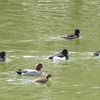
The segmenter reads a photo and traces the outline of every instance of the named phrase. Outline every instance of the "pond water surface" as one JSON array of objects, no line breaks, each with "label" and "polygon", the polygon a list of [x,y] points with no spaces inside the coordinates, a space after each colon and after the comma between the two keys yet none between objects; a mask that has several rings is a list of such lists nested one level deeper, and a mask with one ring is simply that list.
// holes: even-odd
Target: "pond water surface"
[{"label": "pond water surface", "polygon": [[[94,57],[93,54],[96,51],[100,50],[100,33],[99,35],[100,29],[100,0],[0,0],[0,51],[6,51],[6,61],[0,63],[0,100],[99,100],[100,98],[100,57]],[[48,73],[51,73],[53,77],[49,81],[48,83],[44,84],[36,84],[32,83],[32,80],[39,77],[35,76],[36,77],[24,76],[20,76],[15,73],[15,70],[21,68],[28,68],[33,69],[36,63],[40,63],[38,62],[42,62],[46,67],[42,69],[43,73],[40,77],[43,77]],[[48,56],[62,51],[62,49],[67,49],[69,52],[69,59],[66,61],[53,61],[47,60]],[[61,38],[62,35],[75,32],[73,31],[78,28],[81,32],[80,38],[73,40],[65,40]]]}]

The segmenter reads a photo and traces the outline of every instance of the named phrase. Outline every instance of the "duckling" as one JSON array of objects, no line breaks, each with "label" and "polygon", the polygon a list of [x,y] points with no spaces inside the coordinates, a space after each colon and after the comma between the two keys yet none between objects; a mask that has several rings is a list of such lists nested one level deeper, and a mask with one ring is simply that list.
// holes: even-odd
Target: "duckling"
[{"label": "duckling", "polygon": [[48,74],[44,77],[46,78],[39,78],[32,80],[35,82],[40,83],[44,83],[48,82],[50,77],[52,77],[52,75],[50,74]]}]

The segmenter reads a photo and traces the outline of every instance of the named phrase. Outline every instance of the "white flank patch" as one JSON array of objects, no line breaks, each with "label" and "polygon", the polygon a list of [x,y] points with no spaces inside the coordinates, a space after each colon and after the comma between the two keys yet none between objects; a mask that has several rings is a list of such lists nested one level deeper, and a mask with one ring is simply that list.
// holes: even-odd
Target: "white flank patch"
[{"label": "white flank patch", "polygon": [[61,57],[56,57],[56,56],[52,59],[55,60],[66,60],[66,58],[65,57],[59,58]]}]

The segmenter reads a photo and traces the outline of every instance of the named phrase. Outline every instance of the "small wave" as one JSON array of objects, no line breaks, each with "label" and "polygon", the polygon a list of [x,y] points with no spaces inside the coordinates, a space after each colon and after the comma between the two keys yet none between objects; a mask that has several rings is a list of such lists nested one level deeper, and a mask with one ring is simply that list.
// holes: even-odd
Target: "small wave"
[{"label": "small wave", "polygon": [[94,86],[90,88],[94,89],[100,89],[100,87],[98,86]]},{"label": "small wave", "polygon": [[34,40],[20,40],[22,41],[18,41],[21,42],[32,42]]},{"label": "small wave", "polygon": [[85,55],[93,55],[93,52],[69,52],[70,54],[74,54]]},{"label": "small wave", "polygon": [[0,74],[6,75],[11,73],[8,72],[0,72]]},{"label": "small wave", "polygon": [[32,56],[26,55],[27,56],[23,56],[23,58],[34,58],[36,56]]},{"label": "small wave", "polygon": [[59,36],[55,36],[57,37],[49,37],[50,39],[55,40],[61,40],[63,39]]},{"label": "small wave", "polygon": [[13,79],[9,79],[5,81],[11,82],[15,82],[14,81]]},{"label": "small wave", "polygon": [[5,80],[11,84],[30,84],[34,83],[33,80],[25,79],[6,79],[8,80]]},{"label": "small wave", "polygon": [[76,84],[72,86],[78,87],[85,86],[81,84]]}]

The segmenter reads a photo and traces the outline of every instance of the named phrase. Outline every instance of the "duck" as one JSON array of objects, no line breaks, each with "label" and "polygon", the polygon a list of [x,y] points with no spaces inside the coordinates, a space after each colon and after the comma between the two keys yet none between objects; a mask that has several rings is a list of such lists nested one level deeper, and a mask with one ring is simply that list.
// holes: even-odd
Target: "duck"
[{"label": "duck", "polygon": [[57,59],[62,60],[66,60],[70,57],[68,55],[68,50],[66,49],[64,49],[59,53],[48,57],[48,59],[53,59],[51,60]]},{"label": "duck", "polygon": [[38,76],[42,74],[42,72],[41,68],[43,68],[44,67],[42,63],[38,63],[37,65],[36,63],[35,69],[20,69],[16,70],[16,73],[20,75],[27,75],[34,76]]},{"label": "duck", "polygon": [[62,36],[62,38],[70,40],[73,39],[79,38],[80,36],[80,30],[78,29],[76,29],[74,33],[75,34],[71,34]]},{"label": "duck", "polygon": [[98,51],[93,54],[96,56],[100,56],[100,51]]},{"label": "duck", "polygon": [[33,82],[38,83],[44,83],[48,82],[50,77],[52,77],[52,75],[51,74],[47,74],[46,76],[45,74],[45,78],[38,78],[33,80]]},{"label": "duck", "polygon": [[1,51],[3,52],[0,52],[0,62],[3,62],[7,59],[5,58],[6,54],[5,51]]}]

